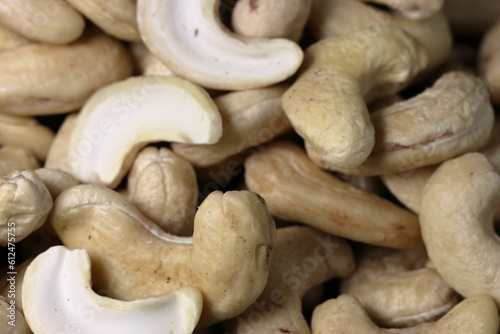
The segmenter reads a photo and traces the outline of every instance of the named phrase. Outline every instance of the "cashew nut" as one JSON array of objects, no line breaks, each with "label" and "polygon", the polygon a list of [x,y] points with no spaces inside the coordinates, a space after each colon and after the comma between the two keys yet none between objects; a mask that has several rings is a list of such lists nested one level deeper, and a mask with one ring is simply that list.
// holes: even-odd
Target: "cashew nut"
[{"label": "cashew nut", "polygon": [[239,90],[265,87],[285,80],[294,74],[302,62],[303,54],[299,46],[290,41],[282,39],[263,39],[247,38],[233,34],[223,26],[218,15],[219,0],[203,0],[189,1],[167,0],[138,0],[138,24],[142,39],[150,51],[178,75],[208,88],[227,90]]},{"label": "cashew nut", "polygon": [[53,169],[57,169],[71,173],[71,169],[70,162],[68,158],[69,154],[69,141],[71,134],[75,128],[77,113],[73,113],[67,115],[58,130],[55,136],[46,158],[44,167]]},{"label": "cashew nut", "polygon": [[341,181],[332,175],[320,169],[306,157],[305,152],[295,145],[284,142],[274,142],[259,152],[253,154],[245,162],[245,180],[249,190],[257,192],[264,197],[271,213],[282,219],[304,223],[331,234],[371,244],[395,248],[411,248],[420,245],[422,241],[420,235],[418,220],[414,214],[397,206],[386,200]]},{"label": "cashew nut", "polygon": [[482,41],[479,53],[479,72],[484,79],[489,89],[493,103],[500,104],[500,48],[497,41],[500,39],[500,19],[486,33]]},{"label": "cashew nut", "polygon": [[35,173],[41,178],[51,195],[53,199],[57,198],[65,189],[78,185],[79,183],[75,178],[68,173],[64,171],[58,169],[46,168],[40,168],[35,170]]},{"label": "cashew nut", "polygon": [[135,207],[122,196],[110,189],[94,185],[80,185],[66,190],[56,200],[49,220],[66,247],[87,249],[92,260],[94,285],[98,289],[104,289],[108,296],[123,300],[130,300],[163,294],[183,286],[196,286],[203,292],[204,304],[200,325],[205,326],[239,315],[255,301],[266,285],[276,236],[274,223],[263,201],[255,194],[246,191],[220,192],[212,192],[203,202],[196,213],[193,237],[177,237],[167,234],[141,214]]},{"label": "cashew nut", "polygon": [[36,257],[27,269],[23,283],[23,292],[22,301],[24,308],[24,313],[31,330],[38,334],[44,334],[65,333],[69,330],[84,334],[107,334],[114,331],[125,334],[147,333],[156,334],[170,333],[189,334],[193,332],[201,314],[203,299],[199,290],[192,287],[183,287],[164,295],[126,302],[100,296],[93,291],[91,285],[91,264],[89,256],[85,250],[70,250],[62,246],[55,246]]},{"label": "cashew nut", "polygon": [[26,148],[13,145],[5,145],[0,148],[0,177],[4,175],[8,174],[16,170],[28,169],[32,170],[40,167],[38,162],[32,152]]},{"label": "cashew nut", "polygon": [[430,17],[441,9],[445,1],[443,0],[361,0],[370,3],[375,3],[388,6],[388,7],[397,11],[403,15],[414,20],[421,20]]}]

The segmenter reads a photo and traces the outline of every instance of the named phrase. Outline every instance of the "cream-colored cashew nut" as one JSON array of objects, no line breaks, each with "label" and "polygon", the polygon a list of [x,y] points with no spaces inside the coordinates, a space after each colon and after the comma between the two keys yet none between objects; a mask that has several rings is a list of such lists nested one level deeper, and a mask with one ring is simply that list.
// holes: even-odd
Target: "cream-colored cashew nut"
[{"label": "cream-colored cashew nut", "polygon": [[481,153],[469,153],[443,163],[433,175],[424,189],[420,213],[420,222],[424,241],[430,258],[437,271],[457,292],[466,297],[484,293],[493,297],[500,306],[500,275],[498,254],[500,250],[500,242],[495,232],[493,224],[493,215],[500,205],[500,176],[493,165]]},{"label": "cream-colored cashew nut", "polygon": [[379,325],[385,327],[410,327],[424,322],[433,321],[445,314],[458,302],[458,297],[454,290],[447,284],[434,268],[427,267],[428,257],[424,247],[406,250],[394,250],[370,246],[362,249],[357,262],[357,269],[351,276],[341,282],[341,293],[356,297],[360,302],[372,320]]},{"label": "cream-colored cashew nut", "polygon": [[92,290],[91,281],[91,262],[89,256],[84,249],[70,250],[62,246],[55,246],[36,257],[27,269],[23,283],[23,302],[25,317],[31,329],[38,334],[64,333],[68,331],[84,334],[105,334],[115,331],[125,334],[149,333],[154,334],[172,333],[187,334],[192,333],[197,324],[202,311],[203,299],[199,290],[193,287],[184,287],[173,291],[167,294],[133,301],[120,301],[98,295]]},{"label": "cream-colored cashew nut", "polygon": [[21,311],[17,307],[17,305],[11,305],[9,300],[0,295],[0,329],[1,333],[6,334],[31,334],[32,332],[26,321],[24,316]]},{"label": "cream-colored cashew nut", "polygon": [[11,0],[4,0],[0,2],[0,21],[10,30],[29,39],[44,43],[66,44],[76,40],[83,32],[85,25],[84,18],[70,6],[66,1],[56,0],[46,0],[42,1],[32,0],[25,0],[21,1]]},{"label": "cream-colored cashew nut", "polygon": [[232,92],[213,99],[220,111],[223,124],[223,133],[221,138],[216,144],[208,145],[197,145],[173,144],[172,148],[175,153],[180,155],[189,161],[196,167],[208,167],[221,162],[230,157],[239,153],[246,155],[244,151],[248,148],[262,144],[291,129],[291,125],[284,113],[281,104],[281,97],[287,87],[281,85],[261,89]]},{"label": "cream-colored cashew nut", "polygon": [[41,179],[33,171],[27,170],[22,171],[15,171],[0,178],[0,246],[12,245],[19,242],[35,230],[41,227],[45,221],[53,205],[52,197]]},{"label": "cream-colored cashew nut", "polygon": [[500,104],[500,48],[497,41],[500,39],[500,20],[498,20],[487,32],[484,36],[481,45],[479,53],[478,65],[481,76],[485,80],[490,92],[492,101],[497,104]]},{"label": "cream-colored cashew nut", "polygon": [[427,57],[425,51],[413,38],[397,27],[389,26],[378,29],[363,29],[350,34],[328,38],[317,43],[307,49],[301,75],[282,97],[283,107],[295,130],[320,153],[325,160],[342,168],[354,168],[362,164],[370,154],[375,143],[374,129],[370,121],[366,104],[383,97],[392,95],[406,86],[427,64]]},{"label": "cream-colored cashew nut", "polygon": [[76,118],[74,128],[69,137],[68,158],[71,173],[82,182],[103,184],[113,188],[119,183],[130,167],[137,152],[149,142],[162,141],[170,141],[194,144],[214,144],[222,137],[222,120],[217,107],[206,91],[196,85],[177,77],[151,76],[141,76],[114,83],[98,91],[87,101]]},{"label": "cream-colored cashew nut", "polygon": [[16,48],[30,43],[30,41],[19,35],[11,31],[5,27],[0,25],[0,52],[1,52]]},{"label": "cream-colored cashew nut", "polygon": [[176,0],[138,0],[138,23],[142,39],[151,52],[156,56],[178,75],[208,88],[227,90],[239,90],[265,87],[282,81],[293,75],[299,67],[303,58],[303,53],[298,45],[285,39],[264,39],[246,38],[232,33],[224,27],[218,15],[219,0],[180,1]]},{"label": "cream-colored cashew nut", "polygon": [[169,233],[181,236],[190,236],[193,232],[193,223],[198,200],[198,188],[195,170],[188,161],[165,148],[147,147],[140,152],[135,159],[127,180],[127,194],[129,199],[145,216]]},{"label": "cream-colored cashew nut", "polygon": [[370,3],[375,3],[387,6],[391,9],[395,10],[405,16],[410,18],[414,20],[421,20],[430,17],[441,9],[445,1],[443,0],[361,0]]},{"label": "cream-colored cashew nut", "polygon": [[229,321],[226,325],[231,333],[299,333],[304,334],[311,332],[302,312],[301,300],[305,293],[314,287],[335,277],[346,277],[354,271],[355,264],[350,245],[344,240],[318,231],[308,227],[293,226],[279,229],[277,231],[277,240],[269,277],[266,287],[261,295],[244,313]]},{"label": "cream-colored cashew nut", "polygon": [[87,249],[92,260],[94,286],[112,298],[130,300],[163,294],[184,286],[194,286],[202,290],[204,306],[200,322],[201,327],[239,315],[255,301],[266,285],[276,237],[275,225],[262,199],[257,195],[248,191],[212,192],[203,202],[196,213],[193,237],[177,237],[166,233],[145,217],[124,197],[110,189],[94,185],[80,185],[66,190],[56,200],[50,219],[52,225],[66,247]]},{"label": "cream-colored cashew nut", "polygon": [[253,37],[286,38],[297,42],[301,39],[304,27],[308,19],[313,0],[239,0],[236,4],[232,12],[232,27],[236,33],[249,37]]},{"label": "cream-colored cashew nut", "polygon": [[8,174],[16,170],[20,170],[27,169],[32,170],[40,167],[38,162],[36,158],[32,152],[26,148],[13,145],[5,145],[0,148],[0,176]]},{"label": "cream-colored cashew nut", "polygon": [[0,84],[3,88],[0,92],[0,111],[20,115],[41,115],[67,112],[80,108],[94,91],[114,81],[128,77],[132,72],[133,68],[131,59],[125,47],[119,42],[96,29],[90,29],[76,41],[70,44],[64,45],[31,44],[11,50],[0,53]]},{"label": "cream-colored cashew nut", "polygon": [[277,217],[285,220],[304,223],[327,233],[366,243],[394,248],[412,248],[422,244],[417,216],[374,194],[369,193],[341,181],[334,176],[322,170],[309,160],[303,150],[297,146],[287,142],[274,142],[248,158],[245,163],[245,180],[249,190],[257,192],[265,199],[271,213]]},{"label": "cream-colored cashew nut", "polygon": [[319,334],[413,334],[454,334],[458,333],[477,334],[497,334],[499,329],[498,311],[492,298],[486,295],[479,295],[468,298],[458,304],[444,316],[436,322],[430,322],[407,328],[399,328],[383,329],[378,327],[372,322],[359,301],[354,297],[347,295],[341,295],[335,299],[331,299],[318,306],[313,312],[312,321],[312,334]]}]

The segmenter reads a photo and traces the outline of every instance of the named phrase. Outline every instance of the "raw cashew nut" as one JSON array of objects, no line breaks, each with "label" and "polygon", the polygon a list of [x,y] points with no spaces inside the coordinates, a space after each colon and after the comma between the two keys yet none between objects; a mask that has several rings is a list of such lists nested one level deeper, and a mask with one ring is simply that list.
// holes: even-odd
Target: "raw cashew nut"
[{"label": "raw cashew nut", "polygon": [[[67,157],[70,173],[83,182],[103,184],[113,188],[119,183],[130,167],[138,151],[149,142],[162,141],[173,141],[194,144],[214,144],[222,137],[222,121],[217,106],[202,88],[185,80],[175,77],[151,76],[141,76],[114,83],[98,91],[87,101],[76,118],[74,128],[70,135],[67,150]],[[126,136],[118,135],[125,132]]]},{"label": "raw cashew nut", "polygon": [[500,20],[498,20],[492,28],[490,28],[483,38],[480,50],[478,64],[480,74],[484,79],[489,89],[493,103],[500,104],[500,47],[497,42],[500,38]]},{"label": "raw cashew nut", "polygon": [[445,1],[443,0],[362,0],[370,3],[375,3],[388,6],[388,7],[397,11],[403,15],[414,20],[421,20],[430,17],[441,9]]},{"label": "raw cashew nut", "polygon": [[195,170],[188,161],[165,148],[157,149],[153,147],[146,147],[137,156],[127,179],[127,192],[129,200],[148,218],[162,228],[165,232],[181,236],[190,236],[193,232],[193,222],[198,200],[198,188]]},{"label": "raw cashew nut", "polygon": [[32,333],[26,321],[24,316],[20,310],[16,309],[17,305],[9,309],[12,305],[2,296],[0,296],[0,329],[1,333],[6,334],[30,334]]},{"label": "raw cashew nut", "polygon": [[136,0],[67,0],[72,6],[108,34],[117,38],[129,41],[140,41],[140,36],[137,25],[136,12]]},{"label": "raw cashew nut", "polygon": [[241,0],[236,3],[232,13],[232,27],[236,33],[249,37],[266,37],[273,38],[277,37],[286,38],[297,42],[301,39],[304,28],[309,16],[313,0]]},{"label": "raw cashew nut", "polygon": [[334,176],[322,170],[309,160],[303,150],[292,144],[284,142],[274,142],[259,152],[253,154],[245,162],[245,180],[249,190],[257,192],[264,197],[271,213],[282,219],[304,223],[331,234],[366,243],[394,248],[411,248],[422,244],[417,216],[412,213],[397,206],[386,200],[341,181]]},{"label": "raw cashew nut", "polygon": [[450,72],[443,75],[433,86],[422,93],[405,101],[399,102],[373,112],[370,116],[377,138],[374,148],[367,160],[356,168],[347,169],[339,168],[334,164],[329,164],[323,156],[315,151],[312,144],[307,145],[309,157],[321,167],[352,175],[378,175],[402,172],[424,166],[438,163],[459,155],[476,150],[485,145],[490,137],[494,122],[494,114],[485,85],[480,79],[471,74],[463,72]]},{"label": "raw cashew nut", "polygon": [[13,145],[5,145],[0,148],[0,176],[8,174],[16,170],[28,169],[32,170],[40,167],[38,162],[36,158],[31,151],[26,148]]},{"label": "raw cashew nut", "polygon": [[232,92],[213,99],[218,107],[221,114],[223,125],[223,133],[221,138],[216,144],[208,145],[197,145],[173,144],[172,148],[174,152],[188,160],[196,167],[205,167],[217,164],[232,156],[244,151],[249,148],[269,141],[290,129],[291,126],[281,107],[281,97],[285,90],[286,86],[275,86],[261,89]]},{"label": "raw cashew nut", "polygon": [[69,327],[73,332],[85,334],[105,334],[115,331],[125,334],[147,333],[154,334],[172,333],[187,334],[192,333],[201,315],[203,299],[199,290],[192,287],[181,288],[164,295],[126,302],[101,296],[92,291],[91,282],[91,264],[89,256],[85,250],[70,250],[62,246],[55,246],[36,257],[27,269],[23,283],[23,296],[22,300],[26,319],[31,329],[38,334],[50,334],[67,332]]},{"label": "raw cashew nut", "polygon": [[141,214],[136,208],[121,195],[109,189],[95,185],[80,185],[64,191],[56,200],[50,221],[65,246],[72,248],[82,248],[87,250],[92,260],[94,285],[98,291],[103,288],[110,297],[122,300],[130,300],[163,294],[184,286],[196,286],[202,291],[204,302],[203,311],[200,322],[201,327],[239,315],[255,301],[266,285],[276,236],[274,223],[263,201],[255,194],[246,191],[212,192],[203,202],[196,213],[193,237],[177,237],[167,234]]},{"label": "raw cashew nut", "polygon": [[0,52],[1,52],[16,48],[30,43],[30,41],[0,25]]},{"label": "raw cashew nut", "polygon": [[247,38],[233,34],[224,27],[218,16],[219,0],[195,0],[189,1],[167,0],[138,0],[138,24],[143,41],[153,54],[157,57],[178,75],[208,88],[227,90],[239,90],[265,87],[282,81],[293,75],[299,67],[303,58],[303,53],[298,45],[290,41],[282,39],[263,39]]},{"label": "raw cashew nut", "polygon": [[5,176],[0,177],[0,245],[3,246],[14,244],[22,240],[33,231],[41,227],[45,221],[53,205],[52,197],[41,179],[33,171],[27,170],[22,171],[15,171]]},{"label": "raw cashew nut", "polygon": [[326,161],[342,168],[354,168],[364,162],[371,152],[375,143],[374,129],[370,122],[366,104],[383,97],[391,95],[405,87],[413,77],[419,73],[427,64],[427,57],[424,50],[414,39],[397,27],[390,26],[372,30],[365,29],[349,34],[325,39],[315,44],[307,49],[302,73],[292,86],[284,94],[282,100],[284,110],[296,131],[319,152]]},{"label": "raw cashew nut", "polygon": [[415,327],[395,329],[382,329],[378,327],[372,322],[359,301],[354,297],[347,295],[341,295],[335,299],[331,299],[316,307],[313,313],[312,322],[312,334],[342,334],[346,333],[353,334],[447,334],[465,333],[470,334],[497,334],[499,329],[498,311],[492,298],[486,295],[480,295],[467,298],[457,305],[438,321],[421,324]]},{"label": "raw cashew nut", "polygon": [[66,1],[58,0],[25,0],[21,1],[13,0],[4,0],[0,2],[0,21],[10,30],[29,39],[45,43],[65,44],[76,40],[83,32],[85,25],[84,18],[70,6]]},{"label": "raw cashew nut", "polygon": [[75,178],[68,173],[64,171],[58,169],[46,168],[40,168],[35,170],[35,173],[41,178],[51,195],[53,199],[57,198],[65,189],[78,185],[79,183]]},{"label": "raw cashew nut", "polygon": [[364,247],[357,263],[357,269],[350,277],[342,281],[340,293],[350,295],[357,298],[363,306],[370,318],[379,325],[385,327],[408,327],[417,325],[421,323],[436,320],[450,310],[458,301],[457,294],[442,278],[435,269],[427,267],[428,258],[424,247],[407,250],[396,250],[373,247]]},{"label": "raw cashew nut", "polygon": [[500,205],[500,176],[493,165],[481,153],[469,153],[443,163],[433,175],[426,186],[423,196],[420,213],[420,222],[424,241],[430,258],[436,269],[447,282],[459,293],[465,297],[485,293],[493,297],[500,306],[500,277],[498,253],[500,252],[500,242],[494,230],[493,221],[493,215]]},{"label": "raw cashew nut", "polygon": [[293,226],[277,230],[277,241],[269,278],[265,289],[258,299],[242,314],[228,322],[230,333],[310,333],[310,329],[302,312],[301,300],[305,293],[316,286],[335,277],[346,277],[354,271],[355,263],[349,244],[344,240],[318,231],[308,227]]}]

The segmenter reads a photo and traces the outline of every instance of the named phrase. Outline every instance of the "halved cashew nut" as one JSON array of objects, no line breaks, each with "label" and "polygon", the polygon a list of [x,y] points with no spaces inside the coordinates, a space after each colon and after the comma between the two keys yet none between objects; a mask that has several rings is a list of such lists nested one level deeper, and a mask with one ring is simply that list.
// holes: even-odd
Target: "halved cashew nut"
[{"label": "halved cashew nut", "polygon": [[388,7],[397,11],[403,15],[412,19],[417,20],[421,20],[430,17],[441,9],[445,1],[443,0],[361,0],[366,2],[375,3],[388,6]]},{"label": "halved cashew nut", "polygon": [[83,33],[85,25],[84,18],[70,6],[66,1],[56,0],[46,0],[42,1],[34,0],[25,0],[21,1],[11,0],[4,0],[0,2],[0,20],[6,27],[19,34],[29,39],[45,43],[67,44],[75,40]]},{"label": "halved cashew nut", "polygon": [[232,27],[236,33],[249,37],[280,37],[289,39],[297,42],[301,39],[304,27],[308,19],[313,0],[241,0],[236,3],[232,13]]},{"label": "halved cashew nut", "polygon": [[500,205],[500,176],[493,165],[481,153],[469,153],[443,163],[433,175],[426,186],[423,196],[420,214],[420,220],[423,238],[430,258],[437,271],[457,292],[466,297],[484,293],[493,297],[500,306],[500,275],[498,253],[500,249],[500,242],[494,230],[493,221],[493,215]]},{"label": "halved cashew nut", "polygon": [[77,10],[108,34],[117,38],[129,41],[140,41],[140,36],[137,25],[136,12],[136,0],[66,0]]},{"label": "halved cashew nut", "polygon": [[303,53],[298,45],[290,41],[282,39],[263,39],[247,38],[233,34],[224,27],[218,16],[219,0],[199,0],[189,1],[167,0],[138,0],[138,24],[143,41],[150,50],[156,56],[178,75],[208,88],[227,90],[238,90],[265,87],[282,81],[293,75],[299,67],[303,58]]},{"label": "halved cashew nut", "polygon": [[478,295],[466,299],[457,305],[438,321],[421,324],[415,327],[403,328],[381,329],[372,322],[359,301],[354,297],[347,295],[341,295],[335,299],[331,299],[318,306],[313,312],[312,321],[312,334],[390,334],[454,334],[458,333],[479,334],[497,334],[499,329],[498,310],[492,298],[486,295]]},{"label": "halved cashew nut", "polygon": [[230,333],[298,333],[305,334],[311,332],[302,312],[301,300],[305,293],[314,287],[335,277],[346,277],[352,273],[355,267],[353,255],[349,244],[344,240],[318,231],[308,227],[293,226],[277,230],[277,241],[269,278],[265,289],[258,299],[242,314],[228,322]]},{"label": "halved cashew nut", "polygon": [[307,49],[302,73],[292,86],[285,92],[282,99],[283,107],[295,130],[320,153],[325,160],[342,168],[355,168],[364,162],[371,152],[375,143],[374,129],[370,121],[366,104],[383,97],[391,95],[405,87],[427,64],[427,57],[425,51],[413,38],[397,27],[388,26],[373,30],[364,29],[353,33],[321,40]]},{"label": "halved cashew nut", "polygon": [[70,250],[62,246],[55,246],[36,257],[27,269],[23,283],[23,299],[24,313],[31,330],[38,334],[44,334],[65,333],[69,330],[83,334],[105,334],[115,331],[125,334],[147,333],[156,334],[171,333],[188,334],[192,333],[201,315],[203,299],[199,290],[193,287],[183,287],[164,295],[126,302],[104,297],[97,294],[92,290],[91,281],[91,262],[86,250]]},{"label": "halved cashew nut", "polygon": [[5,145],[0,148],[0,176],[8,174],[16,170],[20,170],[27,169],[32,170],[40,167],[38,162],[36,158],[32,152],[28,149],[23,147],[12,145]]},{"label": "halved cashew nut", "polygon": [[375,247],[366,247],[361,252],[356,271],[348,278],[341,282],[341,293],[356,297],[360,302],[372,320],[379,325],[385,327],[410,327],[421,323],[435,320],[450,310],[458,301],[457,294],[442,278],[435,269],[426,266],[428,258],[424,247],[407,250],[394,250]]},{"label": "halved cashew nut", "polygon": [[19,35],[0,25],[0,52],[1,52],[16,48],[30,43],[30,41]]},{"label": "halved cashew nut", "polygon": [[127,179],[127,195],[129,199],[145,216],[169,233],[181,236],[190,236],[193,232],[193,222],[198,200],[198,188],[195,170],[188,161],[165,148],[157,149],[153,147],[146,147],[137,156]]},{"label": "halved cashew nut", "polygon": [[308,159],[304,151],[297,146],[284,142],[274,142],[259,152],[255,153],[245,161],[245,180],[249,190],[257,192],[264,197],[271,213],[279,218],[306,224],[331,234],[366,243],[395,248],[412,248],[422,244],[417,216],[412,213],[397,206],[386,200],[341,181],[334,176],[322,170]]},{"label": "halved cashew nut", "polygon": [[[141,76],[114,83],[96,92],[85,104],[76,118],[74,128],[69,138],[68,157],[71,173],[82,182],[103,184],[113,188],[119,183],[130,167],[138,151],[149,142],[162,141],[173,141],[194,144],[213,144],[222,137],[222,121],[217,106],[202,88],[185,80],[175,77],[151,76]],[[126,136],[119,136],[125,132]]]},{"label": "halved cashew nut", "polygon": [[41,227],[45,221],[53,205],[52,197],[41,179],[33,171],[27,170],[22,171],[15,171],[5,176],[0,177],[0,245],[3,246],[16,243],[22,240],[35,230]]},{"label": "halved cashew nut", "polygon": [[438,163],[459,155],[476,150],[485,145],[489,140],[494,123],[494,114],[486,87],[480,79],[471,74],[463,72],[449,72],[440,77],[433,86],[422,93],[405,101],[399,102],[374,112],[369,116],[377,137],[374,148],[367,160],[357,168],[345,169],[339,168],[334,164],[329,164],[323,156],[315,151],[312,144],[308,145],[308,155],[321,167],[353,175],[372,175],[392,174]]},{"label": "halved cashew nut", "polygon": [[31,334],[32,332],[26,321],[24,316],[20,310],[16,308],[16,305],[11,305],[9,300],[6,299],[2,296],[0,296],[0,331],[4,334]]},{"label": "halved cashew nut", "polygon": [[218,107],[221,114],[223,125],[223,133],[221,139],[215,144],[207,145],[172,144],[173,151],[188,160],[196,167],[205,167],[217,164],[234,155],[242,152],[249,148],[269,141],[290,129],[291,125],[284,113],[281,104],[281,97],[287,86],[276,86],[261,89],[232,92],[213,99]]},{"label": "halved cashew nut", "polygon": [[478,63],[479,71],[481,75],[484,79],[490,91],[492,101],[497,104],[500,104],[500,48],[497,41],[500,39],[500,19],[489,30],[485,35],[481,44]]},{"label": "halved cashew nut", "polygon": [[141,214],[135,207],[122,196],[110,189],[94,185],[80,185],[64,191],[56,200],[50,219],[52,225],[66,247],[87,249],[92,260],[94,286],[106,292],[108,296],[123,300],[130,300],[163,294],[184,286],[196,286],[202,291],[204,303],[200,326],[206,326],[239,315],[255,301],[266,285],[276,236],[274,223],[263,201],[255,194],[246,191],[212,192],[203,202],[196,213],[193,237],[177,237],[167,234]]}]

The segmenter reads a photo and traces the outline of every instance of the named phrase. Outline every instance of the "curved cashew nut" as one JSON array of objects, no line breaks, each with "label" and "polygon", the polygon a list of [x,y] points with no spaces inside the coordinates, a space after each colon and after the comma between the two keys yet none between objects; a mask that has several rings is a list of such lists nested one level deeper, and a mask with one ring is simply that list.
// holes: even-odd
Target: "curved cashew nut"
[{"label": "curved cashew nut", "polygon": [[329,164],[323,156],[314,150],[310,142],[307,146],[310,158],[323,168],[334,170],[353,175],[374,175],[391,174],[441,162],[453,157],[478,149],[486,144],[490,137],[494,123],[494,112],[490,102],[486,86],[481,80],[473,75],[463,72],[450,72],[443,75],[433,86],[417,96],[375,111],[369,117],[374,127],[377,139],[373,150],[367,160],[357,168],[347,169],[339,168],[334,164]]},{"label": "curved cashew nut", "polygon": [[173,144],[172,148],[174,152],[188,160],[196,167],[206,167],[214,165],[249,148],[269,141],[290,129],[291,125],[284,113],[281,104],[281,97],[285,90],[286,86],[276,86],[261,89],[232,92],[213,99],[220,111],[223,124],[223,133],[221,138],[217,143],[210,145],[197,145]]},{"label": "curved cashew nut", "polygon": [[490,91],[492,101],[497,104],[500,104],[500,48],[498,45],[498,41],[500,38],[500,19],[487,31],[483,39],[479,53],[478,65],[480,74],[484,79]]},{"label": "curved cashew nut", "polygon": [[407,327],[414,326],[420,323],[436,320],[450,310],[458,301],[457,294],[442,278],[435,269],[426,267],[428,257],[424,248],[417,248],[403,251],[386,249],[374,247],[365,247],[362,252],[355,273],[341,282],[341,293],[350,295],[357,298],[363,306],[367,313],[374,322],[384,327]]},{"label": "curved cashew nut", "polygon": [[481,153],[470,153],[443,163],[433,175],[426,186],[423,196],[420,213],[420,220],[423,238],[430,258],[439,273],[457,292],[466,297],[482,293],[486,293],[493,297],[499,306],[500,302],[500,277],[498,253],[500,249],[500,242],[494,231],[493,222],[493,215],[500,204],[500,175],[495,171],[495,167]]},{"label": "curved cashew nut", "polygon": [[109,189],[94,185],[81,185],[66,190],[56,200],[49,220],[66,247],[87,249],[94,265],[93,278],[98,289],[105,289],[108,296],[123,300],[129,300],[162,294],[183,286],[195,286],[201,290],[204,298],[204,308],[199,325],[204,326],[237,316],[256,300],[266,285],[276,235],[274,223],[263,201],[255,194],[245,191],[234,191],[226,193],[212,192],[203,202],[196,213],[193,238],[177,237],[167,234],[146,218],[129,202],[121,195]]},{"label": "curved cashew nut", "polygon": [[314,287],[335,277],[346,277],[354,271],[355,264],[350,245],[344,240],[307,227],[293,226],[277,230],[277,240],[269,277],[266,287],[260,296],[244,313],[229,321],[227,325],[232,333],[299,333],[304,334],[311,332],[302,312],[301,300],[305,293]]},{"label": "curved cashew nut", "polygon": [[9,301],[2,296],[0,296],[0,329],[1,333],[6,334],[31,334],[32,332],[26,321],[24,316],[18,308],[16,309],[17,305],[12,306]]},{"label": "curved cashew nut", "polygon": [[0,178],[0,215],[1,219],[0,224],[0,245],[3,246],[16,243],[22,240],[33,231],[41,227],[45,221],[53,205],[52,197],[42,181],[37,174],[29,170],[15,171],[7,175]]},{"label": "curved cashew nut", "polygon": [[480,334],[497,334],[499,328],[498,311],[492,298],[486,295],[480,295],[468,298],[458,304],[442,318],[435,322],[425,323],[414,327],[397,329],[382,329],[378,327],[372,322],[359,301],[354,297],[347,295],[342,295],[335,299],[331,299],[316,307],[313,313],[312,322],[312,334],[341,334],[345,333],[354,334],[403,334],[407,333],[416,334],[453,334],[457,333]]},{"label": "curved cashew nut", "polygon": [[26,148],[13,145],[5,145],[0,148],[0,176],[8,174],[16,170],[22,170],[27,169],[32,170],[40,167],[38,162],[36,158],[31,151]]},{"label": "curved cashew nut", "polygon": [[0,3],[0,19],[2,24],[14,32],[23,36],[29,39],[45,43],[67,44],[75,40],[84,32],[85,22],[83,17],[64,1],[54,0],[46,0],[42,1],[32,0],[25,0],[21,1],[11,0],[5,0]]},{"label": "curved cashew nut", "polygon": [[14,49],[18,47],[23,46],[30,43],[30,41],[0,25],[0,52],[6,51],[12,49]]},{"label": "curved cashew nut", "polygon": [[192,287],[181,288],[164,295],[126,302],[101,296],[92,291],[91,282],[91,264],[89,256],[85,250],[70,250],[62,246],[55,246],[36,257],[27,269],[23,283],[23,295],[22,300],[26,319],[31,329],[38,334],[50,334],[67,332],[68,330],[84,334],[106,334],[117,330],[124,334],[148,333],[155,334],[171,333],[188,334],[193,332],[201,314],[203,299],[199,290]]},{"label": "curved cashew nut", "polygon": [[[126,80],[114,83],[100,90],[89,99],[79,113],[69,139],[68,157],[71,173],[83,182],[103,184],[115,188],[130,167],[137,152],[149,142],[162,141],[174,141],[194,144],[212,144],[218,141],[222,135],[222,121],[217,106],[203,89],[185,80],[175,77],[149,76],[145,77],[132,77]],[[127,136],[118,136],[125,132]]]},{"label": "curved cashew nut", "polygon": [[137,25],[136,0],[67,0],[74,8],[84,15],[106,33],[117,38],[129,41],[140,41],[140,35]]},{"label": "curved cashew nut", "polygon": [[153,147],[146,147],[137,156],[127,179],[127,198],[148,218],[162,228],[166,232],[182,236],[190,236],[193,232],[193,222],[198,200],[198,188],[195,170],[188,161],[165,148],[157,149]]},{"label": "curved cashew nut", "polygon": [[397,11],[403,15],[414,20],[421,20],[427,18],[431,16],[437,12],[442,8],[445,1],[443,0],[361,0],[366,2],[375,3],[388,6],[388,7]]},{"label": "curved cashew nut", "polygon": [[299,67],[303,58],[303,53],[299,46],[290,41],[282,39],[265,40],[241,37],[231,33],[224,27],[217,16],[219,0],[180,1],[176,0],[138,0],[138,23],[143,41],[151,51],[156,56],[178,75],[186,78],[205,87],[224,90],[238,90],[265,87],[282,81],[293,75]]},{"label": "curved cashew nut", "polygon": [[274,38],[278,37],[285,38],[298,42],[301,39],[304,28],[309,16],[313,0],[257,0],[241,0],[236,3],[232,13],[232,28],[239,34],[249,37],[265,37]]},{"label": "curved cashew nut", "polygon": [[257,192],[264,197],[271,213],[282,219],[301,222],[331,234],[366,243],[396,248],[411,248],[422,244],[417,216],[412,213],[400,208],[388,201],[339,180],[332,175],[322,170],[309,160],[303,150],[293,144],[282,142],[274,142],[259,152],[253,154],[245,162],[245,180],[249,190]]},{"label": "curved cashew nut", "polygon": [[397,27],[389,26],[374,30],[362,30],[349,34],[322,40],[307,49],[302,73],[292,86],[285,92],[282,99],[283,107],[295,130],[320,153],[325,160],[342,168],[354,168],[364,162],[371,152],[375,143],[374,129],[370,122],[366,104],[377,98],[391,95],[406,86],[412,78],[427,65],[427,57],[424,50],[414,39]]}]

